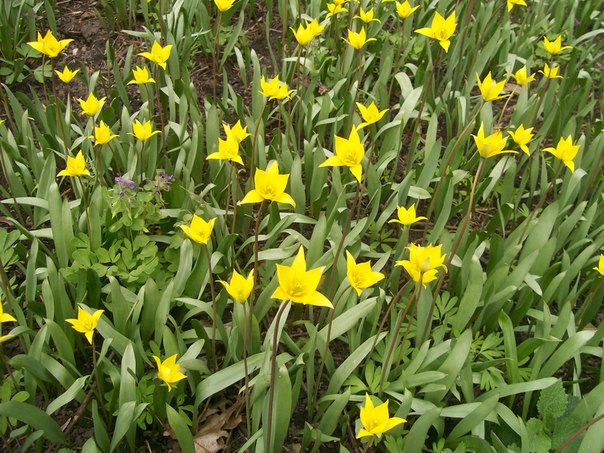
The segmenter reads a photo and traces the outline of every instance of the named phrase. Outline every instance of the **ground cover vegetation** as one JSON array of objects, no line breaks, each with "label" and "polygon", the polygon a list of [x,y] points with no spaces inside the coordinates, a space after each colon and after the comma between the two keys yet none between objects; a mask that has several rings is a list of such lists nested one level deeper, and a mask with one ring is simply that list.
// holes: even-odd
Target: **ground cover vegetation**
[{"label": "ground cover vegetation", "polygon": [[604,286],[604,139],[603,126],[604,6],[600,0],[265,1],[243,0],[1,0],[0,5],[0,435],[3,451],[348,452],[600,452],[604,447],[604,376],[601,371]]}]

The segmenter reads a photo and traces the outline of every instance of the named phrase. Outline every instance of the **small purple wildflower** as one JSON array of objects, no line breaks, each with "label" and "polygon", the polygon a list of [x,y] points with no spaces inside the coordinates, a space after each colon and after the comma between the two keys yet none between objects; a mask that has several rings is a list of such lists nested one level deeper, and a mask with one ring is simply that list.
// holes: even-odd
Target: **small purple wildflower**
[{"label": "small purple wildflower", "polygon": [[133,180],[119,176],[118,176],[114,178],[114,180],[118,185],[120,196],[124,198],[125,194],[123,190],[125,188],[132,190],[136,190],[136,185]]}]

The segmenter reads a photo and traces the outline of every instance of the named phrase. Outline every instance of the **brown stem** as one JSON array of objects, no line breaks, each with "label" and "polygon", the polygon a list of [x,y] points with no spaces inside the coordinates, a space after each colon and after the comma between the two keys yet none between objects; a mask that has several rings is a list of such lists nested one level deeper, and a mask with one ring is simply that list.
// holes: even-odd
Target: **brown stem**
[{"label": "brown stem", "polygon": [[542,206],[554,185],[557,179],[562,168],[562,164],[560,164],[555,172],[554,176],[547,187],[545,192],[542,195],[536,207],[532,209],[530,213],[525,226],[519,238],[517,244],[521,243],[535,214]]},{"label": "brown stem", "polygon": [[65,154],[66,158],[68,154],[68,148],[67,139],[63,123],[60,112],[59,103],[56,84],[56,77],[54,59],[51,58],[51,71],[52,87],[56,113],[57,121],[59,125],[62,136]]},{"label": "brown stem", "polygon": [[270,452],[272,428],[273,408],[275,388],[276,382],[275,383],[276,371],[276,361],[279,337],[279,323],[285,308],[289,305],[289,301],[285,301],[280,307],[276,316],[273,335],[271,362],[270,387],[269,392],[267,431],[266,430],[267,438],[266,443],[267,447],[265,451]]},{"label": "brown stem", "polygon": [[265,204],[264,199],[261,203],[258,211],[254,229],[254,276],[253,274],[254,284],[253,289],[250,295],[250,314],[249,321],[250,323],[249,328],[252,333],[253,324],[252,326],[253,319],[253,315],[255,296],[257,286],[258,278],[258,264],[259,242],[258,238],[259,232],[259,228],[262,216],[263,209]]},{"label": "brown stem", "polygon": [[[409,142],[409,146],[410,150],[413,147],[415,138],[420,121],[427,98],[429,92],[431,87],[432,81],[434,78],[435,71],[439,63],[440,58],[442,51],[442,47],[439,46],[437,54],[433,63],[428,81],[423,94],[422,99],[416,120],[413,127],[411,137]],[[410,162],[411,152],[408,153],[408,158],[405,165],[404,172],[409,168]],[[396,174],[397,164],[398,166],[398,158],[395,162],[394,174]]]},{"label": "brown stem", "polygon": [[235,232],[237,216],[238,200],[239,179],[237,167],[235,167],[235,177],[232,182],[233,186],[232,192],[233,196],[233,212],[232,233]]},{"label": "brown stem", "polygon": [[604,414],[601,414],[577,430],[564,442],[555,450],[555,453],[562,453],[565,447],[566,447],[576,439],[579,435],[585,431],[594,424],[604,418]]},{"label": "brown stem", "polygon": [[393,72],[388,92],[388,100],[390,100],[395,81],[396,80],[394,76],[398,68],[400,62],[400,58],[403,51],[403,45],[405,32],[404,25],[404,19],[401,28],[401,38],[398,49],[396,54],[393,68]]},{"label": "brown stem", "polygon": [[599,283],[598,284],[587,299],[583,304],[580,311],[579,315],[577,318],[577,326],[582,326],[583,322],[583,318],[585,315],[589,306],[601,287],[604,283],[604,279],[600,279]]},{"label": "brown stem", "polygon": [[218,369],[218,362],[216,354],[216,332],[217,308],[216,297],[213,279],[213,272],[211,262],[211,257],[208,246],[206,243],[204,248],[208,262],[209,282],[212,301],[213,318],[212,321],[212,353],[214,361],[214,369]]},{"label": "brown stem", "polygon": [[[248,354],[247,347],[248,335],[248,331],[247,308],[244,302],[243,307],[244,316],[243,329],[243,351],[244,373],[244,389],[246,421],[247,434],[249,438],[251,432],[250,411],[249,377],[248,362]],[[250,311],[250,319],[252,315]]]},{"label": "brown stem", "polygon": [[332,310],[331,309],[326,340],[325,349],[323,354],[321,358],[320,364],[315,382],[314,395],[312,401],[314,402],[313,407],[316,403],[318,394],[318,390],[321,379],[322,372],[324,367],[327,354],[328,354],[331,337],[332,326],[336,308],[339,302],[347,290],[352,287],[348,284],[342,291],[339,296],[335,299]]},{"label": "brown stem", "polygon": [[[468,130],[473,124],[485,104],[483,103],[470,120],[465,127],[463,131],[459,135],[447,157],[441,171],[440,177],[432,197],[426,216],[429,220],[434,207],[435,201],[438,197],[443,181],[446,171],[457,147],[461,142],[464,136]],[[424,235],[426,234],[429,223],[430,222],[426,222],[424,231]]]},{"label": "brown stem", "polygon": [[222,14],[219,12],[216,29],[212,55],[213,59],[212,61],[213,65],[212,67],[213,79],[213,96],[215,100],[217,96],[217,75],[216,71],[217,61],[217,57],[219,44],[218,42],[219,38],[219,34],[221,23]]},{"label": "brown stem", "polygon": [[499,129],[499,125],[500,125],[503,118],[503,116],[508,106],[509,102],[516,92],[518,88],[518,84],[517,86],[516,84],[512,92],[507,98],[503,108],[501,112],[495,127],[494,129]]},{"label": "brown stem", "polygon": [[230,162],[226,164],[229,165],[228,179],[227,190],[226,204],[225,211],[225,224],[227,221],[228,213],[230,206],[231,191],[232,179],[232,174],[233,166]]},{"label": "brown stem", "polygon": [[389,362],[397,342],[396,340],[400,331],[401,326],[403,321],[406,317],[408,311],[416,296],[421,289],[422,283],[423,274],[420,274],[420,278],[416,285],[416,287],[403,312],[399,317],[393,333],[392,340],[389,347],[385,360],[383,363],[381,376],[380,380],[379,393],[381,395],[383,390],[383,386],[388,373],[389,373]]},{"label": "brown stem", "polygon": [[255,150],[257,138],[259,127],[263,117],[268,101],[265,100],[263,107],[255,125],[254,132],[252,139],[252,144],[250,162],[249,174],[250,180],[253,175],[253,171],[255,164]]}]

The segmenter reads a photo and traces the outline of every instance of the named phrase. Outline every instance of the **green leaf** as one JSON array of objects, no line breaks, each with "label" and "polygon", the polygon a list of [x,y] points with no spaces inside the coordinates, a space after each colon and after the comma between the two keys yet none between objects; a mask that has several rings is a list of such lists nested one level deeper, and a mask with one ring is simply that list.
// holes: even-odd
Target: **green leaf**
[{"label": "green leaf", "polygon": [[166,412],[170,426],[174,432],[180,448],[183,453],[195,453],[195,449],[193,441],[193,437],[190,429],[186,422],[186,418],[178,411],[173,408],[168,404],[166,404]]},{"label": "green leaf", "polygon": [[545,426],[541,420],[533,418],[527,422],[526,426],[529,442],[529,449],[530,453],[549,453],[551,448],[551,440],[545,429]]},{"label": "green leaf", "polygon": [[561,380],[557,380],[555,384],[541,391],[537,406],[541,418],[546,420],[550,418],[554,420],[563,415],[566,409],[568,401],[568,395],[566,394]]},{"label": "green leaf", "polygon": [[40,409],[30,404],[24,402],[10,401],[4,403],[0,403],[0,415],[15,418],[37,430],[43,431],[46,439],[53,443],[66,444],[66,439],[57,422],[49,415]]}]

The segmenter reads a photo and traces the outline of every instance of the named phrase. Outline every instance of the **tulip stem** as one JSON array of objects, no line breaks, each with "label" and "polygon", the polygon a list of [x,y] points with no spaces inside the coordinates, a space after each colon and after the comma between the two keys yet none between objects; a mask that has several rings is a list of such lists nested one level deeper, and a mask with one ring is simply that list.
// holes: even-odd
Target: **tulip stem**
[{"label": "tulip stem", "polygon": [[68,155],[68,148],[66,135],[63,123],[61,116],[56,84],[56,77],[54,59],[51,58],[51,71],[52,87],[56,113],[57,121],[59,125],[62,136],[63,141],[63,145],[66,158]]},{"label": "tulip stem", "polygon": [[371,349],[371,351],[368,356],[373,352],[377,343],[379,336],[383,330],[384,325],[392,309],[400,298],[403,292],[407,286],[412,280],[408,280],[400,289],[397,293],[391,300],[389,304],[388,308],[381,321],[374,339]]},{"label": "tulip stem", "polygon": [[217,22],[214,43],[214,47],[212,56],[213,58],[213,65],[212,69],[213,73],[213,96],[215,100],[217,96],[217,72],[216,68],[217,64],[217,56],[219,49],[219,33],[221,25],[222,13],[219,12]]},{"label": "tulip stem", "polygon": [[258,211],[254,229],[254,274],[253,276],[254,280],[254,284],[253,289],[250,295],[250,331],[252,331],[252,323],[254,306],[255,294],[256,285],[258,280],[258,264],[259,242],[258,238],[260,222],[262,217],[262,213],[264,208],[265,201],[263,200],[260,204],[259,210]]},{"label": "tulip stem", "polygon": [[585,301],[582,306],[579,314],[577,318],[577,324],[578,328],[583,328],[583,319],[592,301],[604,283],[604,277],[599,282],[595,289],[591,292],[589,296]]},{"label": "tulip stem", "polygon": [[527,220],[524,228],[520,236],[519,236],[517,244],[521,243],[524,237],[535,214],[542,206],[554,185],[559,175],[562,168],[562,164],[560,164],[555,172],[553,177],[547,187],[544,193],[542,193],[537,205],[531,211]]},{"label": "tulip stem", "polygon": [[352,126],[355,107],[359,92],[360,88],[362,73],[363,68],[361,59],[363,50],[362,48],[357,51],[357,62],[356,87],[354,96],[351,104],[351,108],[348,120],[347,130],[351,131],[350,130]]},{"label": "tulip stem", "polygon": [[[473,124],[485,104],[483,102],[469,121],[463,130],[458,136],[446,159],[445,163],[442,168],[440,176],[434,192],[432,196],[431,200],[426,216],[429,220],[431,215],[434,208],[434,204],[439,194],[444,178],[446,172],[448,168],[455,151],[462,140],[466,133]],[[424,237],[426,233],[430,222],[426,222],[424,230]]]},{"label": "tulip stem", "polygon": [[145,143],[145,141],[141,141],[141,146],[139,152],[140,172],[140,177],[141,187],[144,183],[144,169],[143,158]]},{"label": "tulip stem", "polygon": [[238,171],[235,166],[235,175],[234,180],[231,181],[233,186],[232,190],[233,204],[233,216],[232,227],[231,234],[235,232],[237,216],[238,198],[238,192],[239,184]]},{"label": "tulip stem", "polygon": [[[231,191],[232,181],[232,174],[233,166],[229,163],[226,164],[229,165],[228,177],[227,192],[226,202],[225,213],[224,219],[225,217],[225,224],[227,223],[228,213],[230,206]],[[228,226],[227,229],[228,231]]]},{"label": "tulip stem", "polygon": [[276,362],[279,337],[279,323],[285,309],[289,305],[289,301],[282,303],[276,315],[273,336],[271,362],[270,384],[269,395],[267,425],[266,436],[266,452],[271,452],[271,443],[272,427],[273,409],[274,397],[276,382]]},{"label": "tulip stem", "polygon": [[[473,210],[473,204],[476,187],[486,159],[481,157],[475,175],[470,194],[470,197],[468,207],[461,230],[459,231],[454,245],[448,257],[445,267],[446,271],[450,266],[452,261],[460,245],[466,229],[469,223]],[[441,273],[434,293],[426,323],[425,330],[426,332],[431,324],[436,300],[444,281],[444,273]]]},{"label": "tulip stem", "polygon": [[[409,309],[415,300],[421,290],[422,284],[423,274],[420,274],[420,278],[416,285],[415,289],[410,298],[405,308],[399,318],[395,327],[385,360],[382,364],[382,371],[380,381],[379,391],[378,393],[381,397],[383,390],[383,386],[386,378],[390,370],[389,362],[395,347],[397,343],[397,339],[400,329]],[[409,323],[412,321],[409,318]],[[400,347],[403,347],[402,343]]]},{"label": "tulip stem", "polygon": [[159,89],[159,68],[157,64],[155,73],[155,77],[156,81],[155,86],[156,100],[158,107],[160,115],[161,126],[162,146],[162,151],[164,159],[164,166],[167,170],[168,159],[167,157],[166,144],[166,134],[164,130],[166,122],[165,121],[164,112],[161,100]]},{"label": "tulip stem", "polygon": [[481,157],[476,171],[471,190],[469,200],[467,211],[464,220],[462,227],[458,234],[454,245],[451,251],[447,260],[446,267],[448,269],[461,243],[463,237],[467,228],[473,212],[473,205],[475,193],[477,185],[479,178],[484,166],[486,159]]},{"label": "tulip stem", "polygon": [[79,181],[81,189],[82,195],[82,199],[84,206],[86,217],[88,228],[88,238],[90,247],[92,250],[92,230],[89,212],[87,199],[86,197],[85,188],[83,182],[79,176],[77,178],[78,182]]},{"label": "tulip stem", "polygon": [[211,338],[212,342],[212,353],[214,364],[215,371],[218,367],[218,363],[216,353],[216,342],[217,308],[216,297],[213,279],[213,273],[211,261],[211,256],[208,245],[206,243],[204,247],[208,263],[209,281],[210,289],[212,300],[212,309],[213,313],[212,326],[212,334]]},{"label": "tulip stem", "polygon": [[[423,93],[422,99],[416,120],[413,127],[411,137],[409,143],[409,152],[407,156],[407,160],[403,171],[405,172],[409,168],[412,155],[411,151],[414,145],[414,142],[417,132],[423,111],[432,82],[435,76],[435,71],[439,63],[440,58],[442,51],[442,47],[439,46],[436,57],[433,62],[429,77]],[[398,158],[395,161],[395,166],[393,172],[395,178],[396,172],[398,165]]]},{"label": "tulip stem", "polygon": [[253,171],[255,164],[255,150],[259,128],[268,102],[265,100],[263,107],[255,125],[253,138],[252,139],[252,144],[250,162],[249,176],[250,180],[253,176]]},{"label": "tulip stem", "polygon": [[96,160],[97,170],[97,179],[101,187],[103,186],[103,179],[102,164],[100,150],[98,146],[95,146],[94,148]]},{"label": "tulip stem", "polygon": [[[243,354],[244,372],[244,392],[246,412],[246,422],[247,434],[249,438],[251,431],[250,412],[249,378],[247,343],[248,341],[248,321],[247,308],[244,302],[243,307],[244,318],[243,323],[243,349],[242,356]],[[252,324],[251,318],[252,314],[250,311],[250,327]]]},{"label": "tulip stem", "polygon": [[400,58],[403,51],[403,46],[405,33],[404,20],[403,21],[403,26],[401,26],[401,38],[397,52],[395,57],[395,61],[393,67],[393,75],[389,86],[388,95],[389,102],[392,95],[392,91],[394,87],[395,77],[400,62]]},{"label": "tulip stem", "polygon": [[567,446],[573,441],[582,433],[596,423],[604,418],[604,414],[600,414],[600,415],[590,421],[578,429],[555,450],[555,453],[562,453]]},{"label": "tulip stem", "polygon": [[500,125],[503,118],[503,116],[507,109],[509,102],[516,92],[518,88],[518,84],[517,86],[516,84],[513,90],[507,98],[507,99],[501,112],[495,127],[494,129],[499,129],[499,125]]},{"label": "tulip stem", "polygon": [[[343,245],[345,239],[350,227],[353,216],[359,203],[361,187],[360,183],[357,180],[357,188],[355,196],[352,205],[348,214],[345,226],[342,232],[342,236],[338,244],[334,258],[330,274],[328,288],[326,294],[330,295],[332,287],[335,280],[335,272],[337,272],[337,264]],[[321,322],[324,318],[322,315]]]},{"label": "tulip stem", "polygon": [[309,408],[315,406],[317,401],[319,385],[320,385],[321,377],[324,366],[325,365],[326,357],[329,351],[329,346],[331,338],[332,326],[335,314],[336,307],[341,299],[348,289],[353,288],[348,284],[341,292],[334,302],[333,307],[331,311],[329,320],[325,346],[324,352],[321,359],[317,375],[315,382],[314,395],[312,399],[312,406],[309,406]]}]

